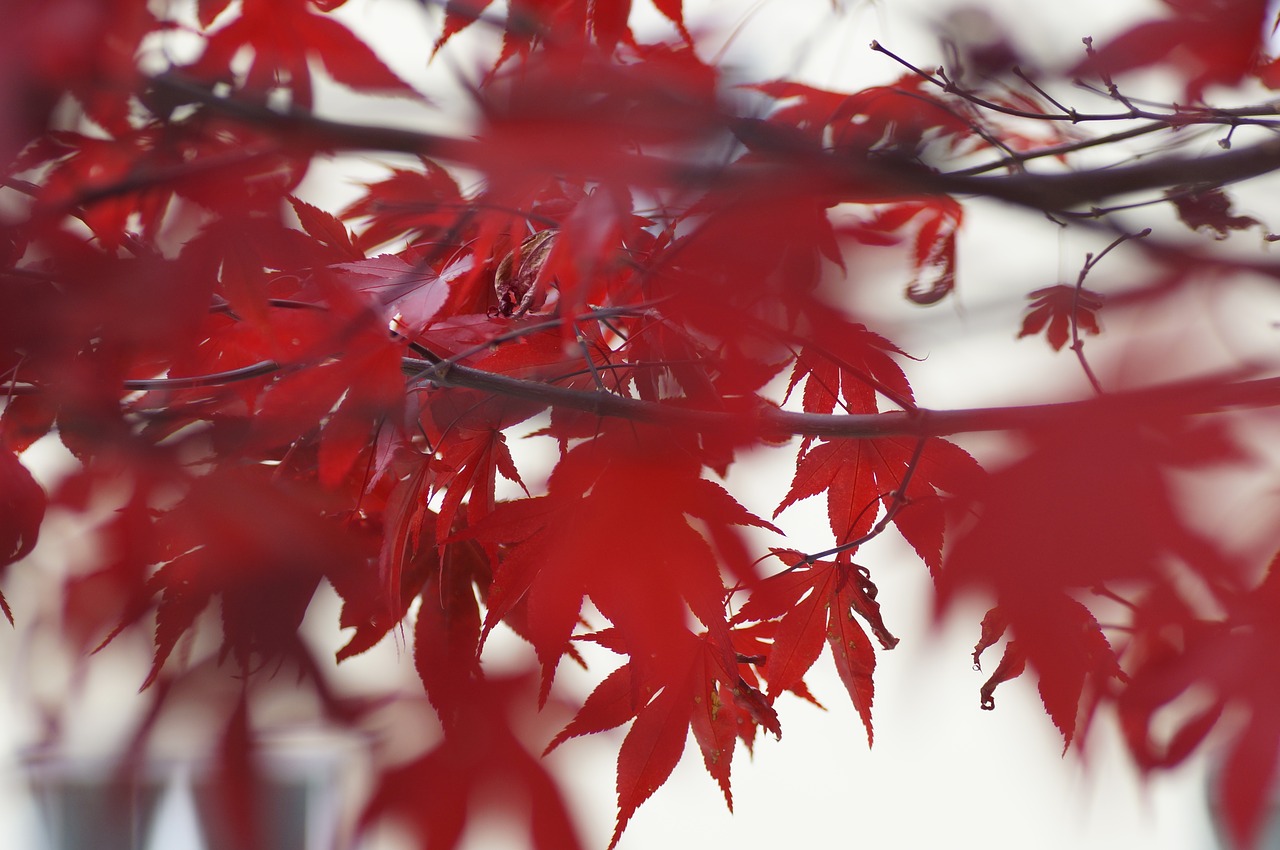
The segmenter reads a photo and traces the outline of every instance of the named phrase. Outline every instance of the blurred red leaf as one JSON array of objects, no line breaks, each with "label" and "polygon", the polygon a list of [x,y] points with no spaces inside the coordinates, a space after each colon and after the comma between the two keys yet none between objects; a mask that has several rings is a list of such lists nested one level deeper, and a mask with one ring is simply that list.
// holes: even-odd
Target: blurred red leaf
[{"label": "blurred red leaf", "polygon": [[1018,674],[1023,659],[1037,671],[1046,708],[1068,744],[1073,740],[1083,687],[1089,682],[1095,694],[1104,691],[1109,680],[1125,678],[1111,647],[1091,612],[1072,596],[1086,590],[1136,582],[1163,584],[1167,559],[1178,559],[1213,583],[1230,579],[1233,568],[1185,524],[1172,493],[1171,472],[1222,461],[1222,452],[1196,431],[1159,432],[1137,421],[1100,423],[1081,418],[1037,434],[1026,457],[990,475],[970,506],[979,519],[950,548],[940,576],[939,608],[946,609],[959,593],[979,589],[993,594],[997,607],[987,618],[974,658],[1008,630],[1012,638],[1004,660],[984,690],[984,703],[997,683]]},{"label": "blurred red leaf", "polygon": [[1056,352],[1069,342],[1073,323],[1079,330],[1095,335],[1101,333],[1097,315],[1103,304],[1102,296],[1092,290],[1062,284],[1034,290],[1026,296],[1033,302],[1028,305],[1018,337],[1034,336],[1042,331],[1046,331],[1046,340]]},{"label": "blurred red leaf", "polygon": [[[314,98],[309,60],[318,60],[333,79],[351,88],[363,91],[378,91],[418,97],[416,91],[389,69],[370,47],[338,21],[323,14],[314,14],[305,0],[248,0],[239,8],[239,15],[206,34],[203,53],[183,71],[199,79],[217,81],[227,77],[237,54],[247,50],[253,58],[244,76],[244,89],[262,96],[278,86],[288,87],[296,104],[310,109]],[[217,4],[201,8],[203,19],[212,21],[208,14],[221,12],[226,5]]]},{"label": "blurred red leaf", "polygon": [[385,817],[409,827],[432,850],[449,850],[458,846],[471,809],[493,805],[526,825],[534,850],[577,850],[583,846],[556,785],[544,765],[530,752],[517,730],[531,680],[530,676],[506,678],[494,677],[476,681],[458,694],[457,722],[448,727],[443,740],[426,753],[379,772],[374,792],[362,816],[363,827]]},{"label": "blurred red leaf", "polygon": [[[30,553],[35,548],[47,503],[46,493],[12,451],[0,448],[0,490],[3,494],[0,513],[0,569],[16,562]],[[13,617],[6,601],[0,594],[0,609],[12,625]]]},{"label": "blurred red leaf", "polygon": [[1200,101],[1206,89],[1213,85],[1235,86],[1259,64],[1267,7],[1266,0],[1163,0],[1173,13],[1171,17],[1142,21],[1095,50],[1091,48],[1089,56],[1068,72],[1073,75],[1113,75],[1132,70],[1167,64],[1172,65],[1186,77],[1185,91],[1188,101]]},{"label": "blurred red leaf", "polygon": [[[1138,601],[1134,617],[1135,630],[1131,648],[1132,674],[1130,685],[1117,699],[1122,725],[1135,760],[1145,770],[1178,765],[1216,728],[1223,717],[1230,717],[1221,766],[1210,795],[1232,840],[1240,847],[1257,847],[1269,808],[1267,790],[1275,783],[1280,745],[1280,728],[1272,708],[1280,697],[1274,673],[1280,637],[1276,614],[1280,600],[1280,559],[1277,555],[1256,587],[1230,593],[1223,606],[1226,617],[1206,617],[1169,587],[1158,588]],[[1171,707],[1176,701],[1183,704],[1183,711]]]}]

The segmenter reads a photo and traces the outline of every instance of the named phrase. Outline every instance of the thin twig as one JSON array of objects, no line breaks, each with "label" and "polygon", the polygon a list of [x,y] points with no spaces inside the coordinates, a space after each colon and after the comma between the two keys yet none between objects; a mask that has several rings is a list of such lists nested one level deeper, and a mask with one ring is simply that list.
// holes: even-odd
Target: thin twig
[{"label": "thin twig", "polygon": [[1157,132],[1171,129],[1167,123],[1156,121],[1126,130],[1089,139],[1021,152],[979,165],[947,172],[948,176],[975,176],[1003,168],[1018,166],[1035,159],[1064,155],[1091,148],[1115,143]]},{"label": "thin twig", "polygon": [[1128,121],[1140,118],[1161,122],[1168,126],[1184,126],[1190,124],[1220,124],[1235,125],[1241,123],[1263,126],[1274,126],[1277,122],[1272,119],[1247,120],[1256,116],[1274,116],[1277,111],[1275,105],[1253,106],[1236,109],[1207,108],[1200,110],[1179,109],[1171,104],[1159,104],[1162,112],[1141,109],[1119,91],[1115,84],[1104,78],[1108,87],[1105,92],[1097,92],[1117,101],[1126,107],[1126,111],[1105,113],[1084,113],[1071,108],[1064,108],[1050,97],[1051,102],[1063,111],[1057,113],[1017,109],[981,97],[953,82],[943,74],[937,75],[926,72],[883,46],[877,41],[872,41],[870,48],[885,55],[936,87],[985,110],[1014,117],[1032,120],[1075,123]]},{"label": "thin twig", "polygon": [[1012,73],[1026,83],[1036,92],[1053,105],[1065,113],[1070,113],[1069,109],[1055,98],[1028,75],[1017,65],[1012,68]]},{"label": "thin twig", "polygon": [[[425,359],[431,363],[430,368],[416,372],[405,372],[411,376],[410,383],[431,382],[431,374],[441,372],[475,355],[489,351],[498,345],[564,326],[566,319],[556,316],[545,321],[520,325],[448,357],[442,358],[417,346],[418,350],[424,352]],[[570,321],[576,324],[587,321],[602,321],[612,318],[633,317],[642,316],[667,299],[665,297],[622,307],[606,307],[594,309],[573,316]]]},{"label": "thin twig", "polygon": [[908,502],[906,491],[918,465],[928,437],[920,437],[900,483],[890,497],[890,502],[883,517],[866,533],[856,539],[817,553],[806,555],[801,563],[812,564],[825,558],[855,549],[881,534],[898,513]]},{"label": "thin twig", "polygon": [[1096,375],[1091,368],[1084,354],[1084,343],[1079,333],[1078,313],[1085,280],[1093,268],[1109,253],[1121,244],[1132,239],[1143,239],[1152,232],[1149,227],[1135,234],[1121,234],[1096,255],[1089,253],[1076,281],[1069,320],[1072,344],[1071,348],[1075,353],[1088,381],[1096,394],[1102,395],[1104,391]]}]

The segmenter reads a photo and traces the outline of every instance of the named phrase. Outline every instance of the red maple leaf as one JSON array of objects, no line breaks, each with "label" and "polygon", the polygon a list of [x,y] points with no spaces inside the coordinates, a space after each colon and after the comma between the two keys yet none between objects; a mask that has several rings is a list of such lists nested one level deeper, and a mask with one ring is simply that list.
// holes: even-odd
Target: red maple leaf
[{"label": "red maple leaf", "polygon": [[[1224,715],[1231,718],[1229,738],[1212,795],[1233,842],[1240,847],[1256,847],[1269,809],[1267,791],[1275,781],[1280,754],[1280,727],[1273,709],[1280,695],[1277,685],[1277,648],[1280,644],[1280,556],[1275,557],[1257,586],[1243,591],[1219,588],[1218,599],[1225,617],[1208,617],[1197,612],[1200,600],[1187,601],[1171,586],[1158,586],[1137,602],[1133,619],[1134,632],[1127,654],[1131,661],[1131,683],[1116,699],[1121,721],[1134,758],[1143,771],[1180,764],[1219,724]],[[1169,704],[1194,692],[1198,698],[1189,711],[1170,712]]]},{"label": "red maple leaf", "polygon": [[[632,0],[594,0],[590,3],[559,4],[553,0],[516,0],[508,7],[502,54],[495,65],[499,66],[515,55],[527,55],[537,41],[550,38],[557,42],[573,38],[583,39],[589,31],[601,51],[612,53],[620,43],[633,45],[635,40],[627,24],[632,8]],[[433,56],[455,35],[469,28],[491,4],[491,0],[448,0],[444,28],[433,48]],[[683,22],[682,0],[654,0],[653,6],[672,22],[686,41],[692,41]]]},{"label": "red maple leaf", "polygon": [[415,338],[438,317],[450,296],[452,281],[470,272],[472,268],[471,258],[465,257],[453,262],[441,273],[422,265],[412,265],[399,257],[385,254],[377,257],[339,264],[333,268],[356,289],[373,297],[389,320],[393,320],[406,336]]},{"label": "red maple leaf", "polygon": [[873,675],[876,661],[873,647],[854,615],[866,622],[884,649],[892,649],[899,641],[887,630],[875,599],[877,592],[865,569],[851,563],[806,561],[800,553],[777,549],[774,553],[788,565],[788,569],[757,584],[733,621],[778,620],[762,674],[769,684],[769,697],[774,700],[781,692],[802,687],[804,676],[817,659],[825,640],[831,649],[840,676],[866,728],[869,745],[873,738],[871,710],[874,693]]},{"label": "red maple leaf", "polygon": [[905,479],[907,486],[892,521],[934,573],[940,568],[945,519],[940,491],[956,494],[971,492],[982,472],[975,461],[963,450],[944,439],[929,439],[916,457],[916,440],[897,438],[838,440],[819,443],[800,454],[791,487],[775,511],[774,517],[801,499],[826,493],[829,520],[837,545],[843,546],[868,534],[876,523],[881,503],[892,504]]},{"label": "red maple leaf", "polygon": [[787,397],[803,379],[805,383],[802,401],[805,412],[832,413],[838,403],[843,411],[853,413],[868,413],[878,410],[877,393],[896,405],[907,409],[914,404],[911,388],[902,370],[889,354],[907,355],[893,343],[859,323],[846,322],[827,313],[815,310],[811,320],[814,326],[813,343],[802,348],[795,360],[787,390]]},{"label": "red maple leaf", "polygon": [[1194,430],[1158,431],[1138,421],[1097,423],[1081,418],[1062,422],[1059,429],[1038,433],[1027,456],[988,477],[969,506],[979,519],[949,549],[939,580],[939,611],[946,610],[960,593],[978,589],[994,595],[996,606],[988,616],[974,658],[1008,631],[1012,638],[999,668],[984,688],[983,699],[988,708],[994,686],[1021,673],[1024,660],[1036,670],[1045,707],[1069,746],[1074,737],[1087,682],[1095,695],[1106,690],[1109,680],[1124,679],[1114,652],[1091,612],[1074,597],[1088,590],[1135,582],[1163,582],[1165,559],[1176,558],[1202,574],[1212,586],[1235,571],[1182,522],[1171,488],[1170,470],[1221,462],[1228,444],[1211,434]]},{"label": "red maple leaf", "polygon": [[[13,452],[5,448],[0,448],[0,493],[3,493],[0,516],[0,570],[18,561],[34,549],[48,500],[43,490]],[[8,620],[13,623],[12,613],[4,597],[0,594],[0,609]]]},{"label": "red maple leaf", "polygon": [[942,299],[954,289],[956,264],[956,237],[963,218],[963,211],[958,202],[947,197],[898,201],[877,210],[868,219],[843,222],[838,229],[840,233],[870,245],[896,245],[909,236],[912,240],[911,260],[913,267],[913,276],[907,287],[907,298],[918,304],[932,304]]},{"label": "red maple leaf", "polygon": [[[684,628],[688,611],[701,621],[726,659],[723,666],[733,668],[724,609],[724,590],[715,548],[689,523],[692,516],[713,527],[749,525],[773,527],[750,514],[715,484],[699,477],[699,464],[686,453],[672,451],[669,434],[643,427],[616,429],[605,422],[599,436],[568,451],[550,478],[547,496],[497,505],[488,517],[470,532],[485,545],[511,544],[494,575],[485,627],[488,632],[521,601],[527,606],[529,637],[543,666],[543,695],[547,694],[555,668],[564,653],[586,596],[619,631],[642,681],[652,673],[648,659],[665,657]],[[653,532],[618,547],[618,530],[640,520]],[[726,566],[740,577],[752,574],[750,565],[736,560],[743,554],[720,547],[720,555],[735,558]],[[594,566],[605,557],[615,566],[607,571]]]},{"label": "red maple leaf", "polygon": [[838,93],[791,81],[781,80],[744,86],[784,102],[768,116],[769,122],[797,128],[816,141],[821,140],[824,129],[831,129],[834,145],[864,156],[868,152],[903,154],[917,153],[927,139],[947,138],[953,149],[961,140],[974,137],[974,127],[961,113],[963,104],[949,104],[935,97],[922,76],[907,73],[890,86],[876,86],[851,94]]},{"label": "red maple leaf", "polygon": [[454,178],[442,167],[429,161],[422,161],[423,170],[395,169],[384,180],[365,184],[365,193],[340,213],[340,219],[362,218],[366,224],[355,241],[363,251],[405,236],[412,240],[431,240],[448,233],[456,226],[459,209],[465,204]]},{"label": "red maple leaf", "polygon": [[[991,609],[983,620],[981,638],[974,650],[974,666],[978,667],[983,651],[1003,637],[1012,620],[1016,620],[1014,635],[1007,643],[1001,661],[981,690],[981,706],[989,710],[995,707],[993,692],[997,685],[1021,674],[1028,662],[1037,671],[1039,692],[1049,717],[1062,734],[1065,746],[1069,747],[1076,735],[1082,700],[1089,686],[1091,703],[1084,710],[1086,728],[1092,711],[1092,703],[1109,688],[1112,679],[1122,682],[1126,679],[1112,647],[1092,613],[1082,604],[1066,594],[1047,594],[1034,600],[1019,600],[1016,607]],[[1029,616],[1034,603],[1036,616]]]},{"label": "red maple leaf", "polygon": [[[618,818],[610,847],[614,846],[634,811],[664,783],[680,759],[690,730],[700,747],[706,769],[719,786],[731,811],[730,772],[735,743],[744,723],[759,723],[780,737],[777,716],[760,694],[732,667],[726,667],[722,651],[705,635],[684,634],[643,678],[636,676],[634,661],[623,665],[604,679],[588,697],[578,715],[548,744],[548,752],[572,737],[604,731],[636,719],[623,741],[618,760]],[[589,637],[624,652],[615,635],[595,635]]]},{"label": "red maple leaf", "polygon": [[1031,336],[1046,331],[1046,340],[1055,351],[1060,350],[1070,339],[1072,326],[1096,336],[1100,331],[1097,315],[1103,304],[1102,296],[1088,289],[1062,284],[1038,289],[1028,294],[1029,305],[1017,338]]},{"label": "red maple leaf", "polygon": [[1142,21],[1097,49],[1091,48],[1087,58],[1068,72],[1073,75],[1113,75],[1132,70],[1166,64],[1172,65],[1186,76],[1185,93],[1189,101],[1200,101],[1206,88],[1212,85],[1234,86],[1259,65],[1267,6],[1266,0],[1163,0],[1173,13],[1171,17]]},{"label": "red maple leaf", "polygon": [[425,753],[397,766],[384,769],[361,819],[363,829],[385,817],[409,827],[428,847],[449,850],[459,845],[472,806],[495,806],[526,823],[534,850],[577,850],[583,846],[552,776],[519,734],[518,716],[533,679],[528,675],[478,679],[459,693],[456,720],[446,727],[445,738]]},{"label": "red maple leaf", "polygon": [[155,604],[155,657],[143,687],[153,684],[179,640],[216,596],[221,601],[223,634],[220,658],[230,657],[243,672],[276,658],[293,646],[296,630],[323,575],[346,572],[352,562],[363,562],[367,555],[358,541],[325,516],[323,501],[312,494],[271,479],[262,466],[254,469],[226,469],[189,481],[183,499],[153,522],[151,556],[160,565],[134,599],[126,605],[123,621],[109,639]]},{"label": "red maple leaf", "polygon": [[[221,81],[227,76],[237,54],[249,50],[253,58],[244,77],[244,88],[262,97],[277,87],[288,88],[295,104],[308,109],[314,104],[309,60],[319,60],[333,80],[355,89],[417,96],[415,90],[391,71],[363,41],[335,19],[323,14],[314,14],[306,0],[249,0],[241,5],[239,15],[208,33],[202,55],[183,71],[200,80]],[[207,27],[226,5],[220,3],[201,9]]]}]

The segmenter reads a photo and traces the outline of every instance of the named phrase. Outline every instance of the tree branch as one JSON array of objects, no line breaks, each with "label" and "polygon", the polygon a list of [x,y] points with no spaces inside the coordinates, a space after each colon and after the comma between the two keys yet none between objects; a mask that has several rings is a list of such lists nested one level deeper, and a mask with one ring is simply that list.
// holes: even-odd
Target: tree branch
[{"label": "tree branch", "polygon": [[832,438],[926,437],[971,432],[1047,428],[1078,416],[1121,417],[1205,414],[1233,408],[1280,406],[1280,377],[1240,381],[1217,379],[1181,382],[1078,401],[1019,406],[941,410],[921,409],[870,414],[827,415],[792,412],[761,406],[753,428],[744,429],[742,413],[687,409],[668,402],[650,402],[594,391],[577,390],[491,373],[454,364],[436,371],[430,361],[405,358],[406,367],[427,373],[426,381],[438,386],[473,389],[498,395],[606,416],[712,431],[753,431],[761,436],[812,436]]},{"label": "tree branch", "polygon": [[[603,152],[584,162],[543,162],[551,170],[571,170],[602,178],[624,173],[632,184],[724,187],[767,195],[804,193],[821,190],[825,196],[847,202],[880,202],[903,195],[979,195],[1053,213],[1127,194],[1187,184],[1221,185],[1263,175],[1280,167],[1280,138],[1203,157],[1166,156],[1125,166],[1052,174],[976,175],[964,172],[940,173],[912,159],[883,156],[858,157],[792,144],[782,137],[773,140],[773,161],[719,167],[639,154],[633,151]],[[509,150],[485,141],[328,120],[300,110],[278,111],[259,104],[222,97],[190,81],[169,74],[155,79],[154,84],[189,102],[197,102],[233,118],[271,129],[285,142],[323,150],[374,150],[426,156],[484,170],[508,165]],[[127,188],[137,190],[136,179]],[[94,196],[110,192],[99,188]]]},{"label": "tree branch", "polygon": [[[1032,430],[1053,427],[1077,417],[1114,418],[1146,418],[1206,414],[1237,408],[1280,407],[1280,377],[1244,380],[1228,377],[1178,382],[1083,400],[1029,405],[941,410],[921,408],[870,414],[817,414],[786,411],[761,403],[753,423],[745,424],[742,412],[692,409],[672,401],[651,402],[600,391],[580,390],[493,373],[453,363],[402,357],[402,369],[419,381],[441,387],[477,390],[496,396],[586,412],[592,414],[712,432],[751,434],[764,438],[810,436],[834,439],[941,436],[986,431]],[[122,387],[129,392],[175,390],[218,386],[269,375],[286,367],[269,359],[234,370],[202,376],[125,380]],[[39,394],[43,388],[32,383],[0,383],[0,397]]]}]

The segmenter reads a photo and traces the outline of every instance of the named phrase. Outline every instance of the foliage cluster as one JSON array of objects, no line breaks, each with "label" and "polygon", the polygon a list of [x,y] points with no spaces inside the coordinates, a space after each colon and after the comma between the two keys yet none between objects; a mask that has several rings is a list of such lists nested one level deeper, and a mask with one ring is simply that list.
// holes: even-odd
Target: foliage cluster
[{"label": "foliage cluster", "polygon": [[[1230,831],[1242,847],[1256,838],[1280,748],[1280,573],[1194,522],[1195,484],[1254,457],[1280,398],[1275,361],[1166,382],[1149,357],[1122,388],[1102,381],[1084,353],[1106,318],[1154,308],[1201,284],[1280,279],[1280,266],[1260,252],[1226,254],[1207,238],[1268,239],[1263,222],[1234,212],[1225,187],[1280,167],[1275,101],[1257,92],[1280,83],[1263,0],[1164,0],[1162,12],[1102,44],[1087,39],[1075,67],[1025,69],[1000,39],[953,44],[947,66],[929,71],[898,57],[899,79],[851,93],[777,79],[729,89],[676,0],[651,0],[667,31],[641,39],[630,27],[632,0],[512,0],[501,14],[486,1],[449,0],[421,54],[446,56],[462,32],[489,31],[495,57],[470,85],[478,123],[456,137],[345,122],[315,111],[318,75],[359,92],[427,102],[333,13],[345,0],[49,1],[9,4],[0,38],[4,223],[0,231],[1,557],[21,571],[50,505],[75,513],[114,499],[97,563],[65,580],[60,626],[69,650],[84,657],[128,631],[154,634],[154,663],[141,683],[152,704],[131,751],[141,753],[155,723],[213,685],[226,696],[216,735],[228,823],[241,847],[261,846],[253,803],[256,705],[284,680],[340,728],[364,728],[382,703],[345,694],[298,630],[319,587],[336,590],[348,639],[336,663],[404,633],[440,734],[430,748],[381,767],[364,819],[399,818],[434,849],[456,846],[471,807],[498,788],[540,850],[582,846],[541,750],[630,723],[618,753],[614,841],[684,755],[688,735],[728,804],[734,750],[782,730],[775,705],[784,692],[811,700],[804,678],[826,647],[871,741],[876,657],[898,644],[860,547],[882,533],[900,533],[934,580],[939,617],[972,594],[991,601],[973,657],[1002,646],[980,699],[990,709],[997,686],[1028,671],[1068,748],[1103,705],[1116,710],[1134,759],[1146,771],[1177,765],[1214,733],[1227,740],[1220,789]],[[905,298],[926,308],[957,297],[957,235],[973,199],[993,199],[1113,239],[1073,281],[1031,291],[1021,331],[1077,358],[1095,393],[1084,400],[999,409],[932,410],[916,397],[901,364],[908,354],[853,312],[851,258],[889,247],[907,262]],[[557,736],[531,742],[520,719],[549,699],[558,670],[588,642],[621,657]],[[344,211],[321,210],[296,194],[313,161],[370,150],[395,164]],[[752,514],[718,481],[749,451],[795,453],[795,472],[770,519]],[[32,443],[53,433],[80,463],[47,495],[20,459]],[[533,647],[526,675],[484,675],[485,642],[495,628],[511,629]],[[773,523],[793,504],[812,497],[825,503],[831,537],[789,541]],[[949,437],[974,430],[1007,434],[1018,456],[987,470]],[[558,456],[544,481],[519,468],[508,441],[532,433],[554,441]],[[1149,103],[1128,91],[1128,75],[1155,67],[1178,81],[1177,103]],[[1109,281],[1095,268],[1113,249],[1145,257],[1142,280]],[[1134,210],[1174,209],[1181,227],[1131,228]],[[1188,711],[1163,711],[1191,692],[1206,697]],[[523,498],[498,499],[499,478],[521,486]]]}]

